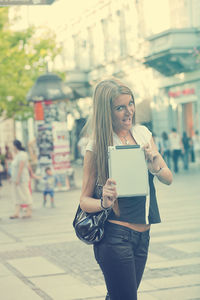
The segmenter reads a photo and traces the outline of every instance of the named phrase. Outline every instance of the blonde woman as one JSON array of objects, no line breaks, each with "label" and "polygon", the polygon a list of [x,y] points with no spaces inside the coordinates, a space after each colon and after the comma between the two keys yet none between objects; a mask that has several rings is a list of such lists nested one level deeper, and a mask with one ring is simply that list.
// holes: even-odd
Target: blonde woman
[{"label": "blonde woman", "polygon": [[[86,148],[86,152],[84,160],[84,169],[82,191],[80,199],[80,205],[83,210],[87,212],[94,212],[106,209],[112,208],[112,211],[105,226],[105,235],[101,242],[94,245],[94,251],[95,257],[103,273],[105,280],[108,292],[106,299],[117,300],[137,300],[137,290],[143,274],[147,258],[148,251],[150,226],[154,223],[161,223],[153,181],[154,175],[163,183],[169,185],[172,181],[172,174],[162,157],[159,153],[153,141],[151,132],[145,127],[135,124],[135,104],[133,94],[129,88],[115,79],[101,81],[96,87],[93,99],[92,138]],[[126,144],[133,145],[138,144],[144,148],[146,158],[149,171],[150,203],[148,212],[146,209],[146,196],[141,196],[126,198],[117,198],[117,183],[114,179],[108,177],[108,165],[107,156],[108,146],[113,145],[121,145]],[[103,186],[102,198],[98,200],[93,198],[94,187],[98,179],[99,184]],[[147,214],[148,219],[144,218]]]}]

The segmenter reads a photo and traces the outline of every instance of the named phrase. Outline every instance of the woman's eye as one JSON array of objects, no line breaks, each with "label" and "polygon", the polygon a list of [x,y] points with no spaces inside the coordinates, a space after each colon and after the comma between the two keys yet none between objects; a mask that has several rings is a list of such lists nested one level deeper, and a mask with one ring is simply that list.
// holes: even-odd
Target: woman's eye
[{"label": "woman's eye", "polygon": [[134,104],[134,102],[132,101],[130,101],[129,106],[133,106]]},{"label": "woman's eye", "polygon": [[118,106],[120,107],[116,107],[118,108],[115,110],[120,111],[123,109],[123,106]]}]

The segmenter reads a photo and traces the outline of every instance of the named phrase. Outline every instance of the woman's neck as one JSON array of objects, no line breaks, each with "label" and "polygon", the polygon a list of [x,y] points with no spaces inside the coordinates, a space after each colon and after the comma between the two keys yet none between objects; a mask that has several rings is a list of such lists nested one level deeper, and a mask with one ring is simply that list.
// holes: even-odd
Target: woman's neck
[{"label": "woman's neck", "polygon": [[120,137],[126,137],[130,134],[130,130],[122,130],[120,131],[116,131],[116,134]]}]

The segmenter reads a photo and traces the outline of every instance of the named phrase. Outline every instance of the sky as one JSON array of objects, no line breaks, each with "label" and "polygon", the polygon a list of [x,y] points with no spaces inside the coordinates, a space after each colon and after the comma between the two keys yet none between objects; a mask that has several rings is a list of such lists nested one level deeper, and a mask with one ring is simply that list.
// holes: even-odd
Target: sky
[{"label": "sky", "polygon": [[[79,17],[85,11],[91,7],[94,7],[96,3],[107,0],[57,0],[51,5],[19,6],[18,5],[19,13],[21,17],[21,21],[15,24],[15,29],[22,29],[26,27],[31,24],[38,26],[47,27],[57,32],[64,24],[66,25],[71,20]],[[168,0],[144,0],[144,16],[148,25],[149,30],[154,33],[157,33],[161,31],[166,29],[169,25],[169,13]]]},{"label": "sky", "polygon": [[[46,5],[24,6],[17,6],[18,12],[22,19],[14,26],[16,30],[20,29],[24,29],[26,27],[31,24],[38,26],[42,26],[52,28],[50,29],[56,30],[69,21],[80,16],[83,12],[92,6],[97,2],[102,0],[57,0],[51,5]],[[15,13],[15,9],[11,12],[11,17]]]}]

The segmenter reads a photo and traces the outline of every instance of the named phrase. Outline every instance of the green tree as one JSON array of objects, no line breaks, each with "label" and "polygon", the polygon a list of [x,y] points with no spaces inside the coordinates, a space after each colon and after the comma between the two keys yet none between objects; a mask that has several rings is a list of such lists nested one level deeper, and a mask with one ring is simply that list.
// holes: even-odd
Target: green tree
[{"label": "green tree", "polygon": [[16,118],[25,119],[32,115],[32,107],[26,100],[27,93],[32,86],[39,75],[45,73],[47,66],[47,57],[49,61],[54,61],[55,57],[61,52],[61,47],[57,46],[55,35],[50,31],[44,33],[39,35],[36,27],[31,27],[23,31],[13,31],[8,17],[9,9],[8,7],[0,7],[0,84],[0,116],[4,118]]}]

